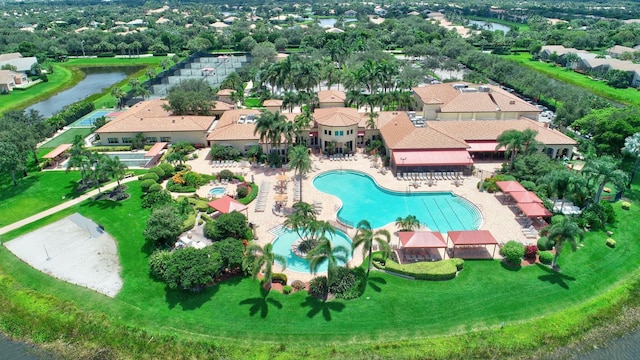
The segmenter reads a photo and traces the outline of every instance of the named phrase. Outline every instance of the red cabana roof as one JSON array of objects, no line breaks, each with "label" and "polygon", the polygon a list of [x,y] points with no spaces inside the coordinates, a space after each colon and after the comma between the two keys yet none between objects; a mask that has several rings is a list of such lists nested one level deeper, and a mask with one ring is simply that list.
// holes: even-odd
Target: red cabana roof
[{"label": "red cabana roof", "polygon": [[452,150],[427,150],[405,151],[393,151],[394,164],[401,166],[421,166],[444,165],[472,165],[472,159],[466,149]]},{"label": "red cabana roof", "polygon": [[61,144],[53,150],[43,156],[43,158],[48,159],[54,159],[65,152],[67,150],[72,147],[72,144]]},{"label": "red cabana roof", "polygon": [[241,203],[230,197],[225,195],[219,199],[217,199],[208,203],[209,206],[223,213],[229,213],[235,211],[243,211],[247,210],[247,206]]},{"label": "red cabana roof", "polygon": [[452,231],[448,232],[448,236],[453,242],[454,246],[459,245],[494,245],[498,244],[498,243],[491,233],[487,230],[476,230],[472,231]]},{"label": "red cabana roof", "polygon": [[527,190],[517,181],[499,181],[495,184],[499,187],[503,193],[520,192],[526,192]]},{"label": "red cabana roof", "polygon": [[165,142],[161,142],[154,144],[145,154],[144,156],[147,157],[154,157],[157,155],[166,147],[167,143]]},{"label": "red cabana roof", "polygon": [[539,203],[518,203],[517,206],[526,216],[531,218],[552,216],[552,213]]},{"label": "red cabana roof", "polygon": [[527,191],[523,192],[510,192],[509,195],[518,203],[543,203],[543,201],[534,193],[530,191]]},{"label": "red cabana roof", "polygon": [[445,240],[440,232],[422,231],[417,232],[401,231],[399,233],[399,237],[402,244],[403,248],[446,248],[447,246]]}]

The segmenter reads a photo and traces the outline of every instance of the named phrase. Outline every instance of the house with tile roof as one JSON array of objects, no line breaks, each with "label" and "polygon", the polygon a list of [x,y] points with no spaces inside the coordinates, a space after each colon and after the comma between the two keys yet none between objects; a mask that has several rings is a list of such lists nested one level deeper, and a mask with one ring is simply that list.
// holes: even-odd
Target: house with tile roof
[{"label": "house with tile roof", "polygon": [[31,74],[31,69],[33,65],[38,63],[37,58],[35,57],[24,57],[19,53],[8,53],[6,54],[0,54],[0,68],[6,65],[10,65],[15,67],[17,72],[23,73],[28,75]]},{"label": "house with tile roof", "polygon": [[633,53],[639,50],[629,47],[618,45],[616,45],[606,50],[607,55],[608,55],[614,58],[619,58],[626,53]]},{"label": "house with tile roof", "polygon": [[260,145],[260,135],[255,131],[256,127],[255,125],[256,119],[260,116],[261,111],[253,109],[238,109],[227,111],[221,115],[219,119],[214,122],[206,139],[209,146],[216,144],[224,146],[231,146],[243,153],[253,146]]},{"label": "house with tile roof", "polygon": [[28,77],[23,73],[16,72],[9,70],[0,70],[0,94],[5,93],[12,92],[13,88],[19,85],[28,83]]},{"label": "house with tile roof", "polygon": [[597,73],[601,76],[611,70],[617,70],[624,71],[630,74],[630,86],[636,87],[640,87],[640,64],[637,64],[630,61],[615,59],[605,59],[597,58],[595,59],[583,59],[579,62],[578,69],[584,72]]},{"label": "house with tile roof", "polygon": [[140,102],[120,113],[113,119],[94,132],[100,136],[100,145],[124,145],[131,144],[133,138],[139,133],[143,134],[148,144],[160,142],[172,143],[181,142],[188,142],[194,144],[205,144],[215,120],[214,116],[175,116],[162,107],[169,102],[161,99]]},{"label": "house with tile roof", "polygon": [[413,88],[420,120],[437,120],[441,121],[460,120],[511,120],[523,117],[536,119],[540,113],[539,109],[514,95],[495,86],[489,85],[476,85],[464,82],[454,83],[434,84]]},{"label": "house with tile roof", "polygon": [[346,95],[345,92],[337,90],[323,90],[317,92],[319,107],[322,108],[343,107],[346,99]]}]

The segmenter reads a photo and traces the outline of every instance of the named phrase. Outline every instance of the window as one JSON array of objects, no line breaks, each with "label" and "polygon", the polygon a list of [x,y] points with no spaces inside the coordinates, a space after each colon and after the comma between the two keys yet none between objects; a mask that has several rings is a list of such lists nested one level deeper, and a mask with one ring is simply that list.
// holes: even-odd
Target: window
[{"label": "window", "polygon": [[108,138],[107,140],[109,144],[115,144],[119,143],[118,138]]},{"label": "window", "polygon": [[171,137],[160,137],[160,141],[163,142],[171,142]]},{"label": "window", "polygon": [[147,143],[156,143],[157,141],[157,137],[146,137],[145,139]]},{"label": "window", "polygon": [[328,134],[326,128],[324,131],[325,136],[326,135]]},{"label": "window", "polygon": [[335,134],[337,136],[342,136],[344,135],[344,131],[336,131]]},{"label": "window", "polygon": [[330,129],[328,132],[328,135],[332,135],[332,131]]},{"label": "window", "polygon": [[130,137],[123,137],[122,139],[122,143],[127,144],[131,144],[132,142],[132,138]]}]

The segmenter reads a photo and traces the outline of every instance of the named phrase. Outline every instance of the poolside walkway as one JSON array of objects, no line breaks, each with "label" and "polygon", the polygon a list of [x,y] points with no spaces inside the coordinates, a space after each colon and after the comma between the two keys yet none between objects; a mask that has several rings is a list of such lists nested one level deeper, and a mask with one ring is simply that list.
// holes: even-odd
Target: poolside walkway
[{"label": "poolside walkway", "polygon": [[[353,160],[331,161],[312,154],[312,171],[302,180],[302,200],[309,203],[320,203],[322,209],[317,218],[337,222],[336,215],[341,203],[336,197],[316,190],[312,183],[314,177],[323,172],[333,170],[356,170],[371,175],[381,187],[397,191],[450,191],[474,203],[483,214],[483,223],[480,229],[489,230],[500,244],[511,240],[516,240],[526,244],[535,243],[535,240],[527,239],[523,233],[514,213],[509,207],[502,205],[497,197],[493,194],[478,191],[477,184],[480,179],[476,177],[465,177],[463,185],[457,186],[450,181],[444,180],[438,181],[436,186],[423,185],[415,189],[410,181],[398,181],[389,170],[383,175],[378,168],[371,167],[371,161],[359,152]],[[285,218],[274,214],[272,210],[276,202],[274,185],[278,183],[277,176],[282,175],[282,171],[263,167],[254,168],[249,166],[213,167],[207,155],[208,149],[200,149],[198,159],[188,161],[194,171],[211,174],[227,169],[235,173],[243,174],[249,182],[253,176],[254,182],[259,185],[263,183],[269,184],[264,211],[256,211],[255,202],[251,203],[248,210],[249,221],[257,225],[256,232],[259,244],[264,245],[274,240],[275,236],[268,231],[284,223]],[[294,175],[292,171],[287,171],[287,207],[291,207],[294,199]],[[392,244],[398,245],[397,228],[393,222],[383,227],[392,234]],[[313,275],[303,274],[285,270],[290,279],[299,279],[307,282]],[[356,249],[350,265],[357,266],[362,262],[362,249]],[[481,163],[476,166],[488,171],[501,167],[496,163]],[[205,199],[213,186],[204,186],[196,192]],[[228,193],[235,193],[235,185],[226,185]],[[347,234],[352,237],[355,233],[355,229],[348,229]]]}]

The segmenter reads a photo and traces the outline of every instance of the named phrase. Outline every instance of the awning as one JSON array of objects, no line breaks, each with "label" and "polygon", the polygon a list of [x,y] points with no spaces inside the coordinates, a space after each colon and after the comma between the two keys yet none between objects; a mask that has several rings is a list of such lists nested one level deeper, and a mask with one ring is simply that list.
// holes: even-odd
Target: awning
[{"label": "awning", "polygon": [[495,184],[499,187],[503,193],[520,192],[526,192],[527,190],[517,181],[499,181]]},{"label": "awning", "polygon": [[43,158],[48,159],[54,159],[65,152],[67,150],[72,147],[72,144],[62,144],[60,145],[50,152],[43,156]]},{"label": "awning", "polygon": [[243,211],[247,210],[247,206],[226,195],[218,199],[217,199],[208,203],[209,206],[223,213],[229,213],[235,211]]},{"label": "awning", "polygon": [[165,142],[158,142],[160,143],[156,143],[145,153],[144,157],[154,157],[158,155],[167,145],[167,143]]},{"label": "awning", "polygon": [[496,239],[493,236],[488,230],[476,230],[474,231],[452,231],[448,232],[448,238],[450,238],[454,245],[496,245],[497,243]]},{"label": "awning", "polygon": [[[495,141],[465,141],[470,147],[467,151],[474,152],[496,152],[496,146],[497,147],[498,143]],[[505,147],[501,146],[497,151],[505,152]]]},{"label": "awning", "polygon": [[365,131],[358,131],[357,136],[363,136],[365,135]]},{"label": "awning", "polygon": [[467,150],[455,149],[450,150],[427,150],[405,151],[393,151],[393,159],[396,166],[424,166],[447,165],[469,165],[473,164],[473,160]]},{"label": "awning", "polygon": [[310,137],[317,137],[318,135],[318,131],[312,131],[309,133]]},{"label": "awning", "polygon": [[518,203],[517,206],[526,216],[530,218],[543,217],[547,217],[552,216],[552,213],[539,203]]},{"label": "awning", "polygon": [[422,231],[418,232],[414,232],[400,231],[399,234],[400,241],[402,244],[403,248],[446,248],[447,246],[445,240],[440,232]]},{"label": "awning", "polygon": [[509,195],[518,203],[543,203],[543,201],[534,193],[530,191],[527,191],[523,192],[510,192]]}]

